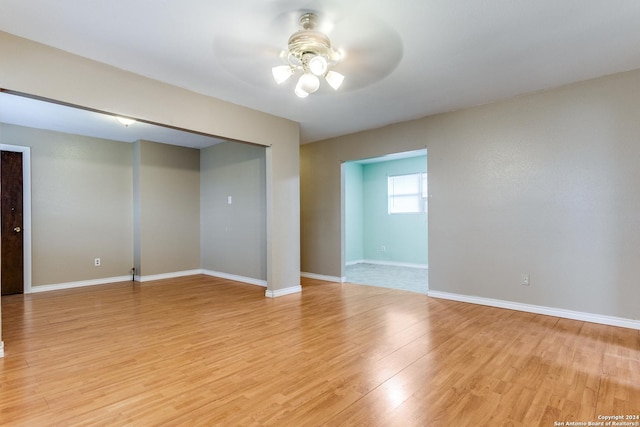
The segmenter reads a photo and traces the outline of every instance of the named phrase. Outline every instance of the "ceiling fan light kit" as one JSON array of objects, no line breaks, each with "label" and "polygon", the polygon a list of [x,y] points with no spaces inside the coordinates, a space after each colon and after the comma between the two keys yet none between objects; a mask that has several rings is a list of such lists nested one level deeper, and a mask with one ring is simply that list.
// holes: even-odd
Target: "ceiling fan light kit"
[{"label": "ceiling fan light kit", "polygon": [[288,49],[282,52],[280,56],[286,65],[277,66],[272,68],[273,77],[277,84],[281,84],[288,80],[292,75],[297,73],[301,74],[295,87],[294,93],[299,97],[304,98],[319,89],[321,76],[335,91],[340,87],[344,79],[343,75],[330,69],[341,61],[342,55],[331,47],[330,38],[325,34],[315,30],[317,22],[317,16],[312,13],[304,13],[299,21],[302,28],[290,37],[288,43]]}]

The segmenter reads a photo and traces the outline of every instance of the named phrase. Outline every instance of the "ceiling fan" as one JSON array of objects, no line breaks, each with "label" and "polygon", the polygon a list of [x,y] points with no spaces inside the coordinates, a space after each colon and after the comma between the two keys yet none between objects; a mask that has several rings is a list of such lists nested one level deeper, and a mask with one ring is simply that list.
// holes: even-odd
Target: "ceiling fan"
[{"label": "ceiling fan", "polygon": [[295,8],[299,0],[282,0],[271,2],[262,2],[239,21],[230,19],[226,25],[219,27],[213,45],[214,51],[219,64],[233,76],[260,90],[268,91],[279,85],[289,87],[299,96],[306,97],[313,92],[318,97],[338,90],[342,93],[359,89],[380,82],[397,67],[403,57],[403,47],[398,32],[381,19],[358,7],[358,3],[342,2],[327,0],[306,2],[305,8]]},{"label": "ceiling fan", "polygon": [[338,90],[344,79],[344,75],[331,69],[342,60],[342,53],[332,48],[329,37],[316,29],[318,18],[314,13],[308,12],[301,16],[299,22],[302,28],[291,36],[288,41],[288,49],[281,52],[280,57],[286,65],[275,66],[271,69],[275,81],[279,84],[283,83],[296,73],[301,74],[295,87],[295,93],[299,98],[304,98],[318,90],[320,86],[320,77],[324,79],[334,90]]}]

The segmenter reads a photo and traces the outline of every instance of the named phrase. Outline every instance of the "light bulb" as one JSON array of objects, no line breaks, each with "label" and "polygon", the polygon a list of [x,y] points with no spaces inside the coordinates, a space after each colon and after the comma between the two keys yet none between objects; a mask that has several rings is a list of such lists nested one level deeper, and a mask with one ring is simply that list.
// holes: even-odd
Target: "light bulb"
[{"label": "light bulb", "polygon": [[293,73],[292,67],[287,65],[277,66],[272,68],[273,77],[277,84],[281,84],[287,80]]},{"label": "light bulb", "polygon": [[317,55],[311,58],[308,63],[308,67],[311,72],[312,73],[317,76],[321,76],[325,74],[327,70],[328,65],[326,60],[323,56]]},{"label": "light bulb", "polygon": [[330,71],[326,73],[325,79],[330,86],[335,90],[337,90],[341,85],[344,79],[344,75],[334,71]]}]

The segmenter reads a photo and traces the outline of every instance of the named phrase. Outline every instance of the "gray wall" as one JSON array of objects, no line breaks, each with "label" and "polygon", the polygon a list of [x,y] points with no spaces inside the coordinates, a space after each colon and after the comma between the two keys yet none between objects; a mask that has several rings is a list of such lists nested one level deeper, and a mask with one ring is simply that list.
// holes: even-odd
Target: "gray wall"
[{"label": "gray wall", "polygon": [[[640,145],[637,140],[640,133],[640,71],[632,71],[452,113],[435,116],[361,133],[305,145],[301,148],[302,216],[302,271],[332,276],[341,276],[340,197],[340,162],[427,147],[429,154],[429,289],[634,319],[640,319],[640,288],[637,284],[636,260],[640,258],[640,197],[635,189],[640,179]],[[519,285],[521,272],[531,274],[531,287]]]},{"label": "gray wall", "polygon": [[144,276],[200,269],[200,151],[195,149],[145,141],[136,141],[136,161],[134,166],[135,184],[137,198],[135,218],[136,273]]},{"label": "gray wall", "polygon": [[[47,285],[128,275],[132,265],[132,148],[131,144],[5,124],[0,123],[0,129],[3,144],[31,147],[32,195],[32,286]],[[96,257],[101,258],[101,267],[95,267],[93,262]]]},{"label": "gray wall", "polygon": [[[143,141],[132,144],[0,123],[1,142],[5,144],[31,147],[32,189],[32,226],[33,286],[126,276],[134,265],[138,275],[152,275],[204,269],[266,281],[266,171],[264,147],[228,142],[201,151],[194,149]],[[100,257],[102,266],[94,268],[93,259]],[[233,205],[227,205],[227,195],[233,195]]]},{"label": "gray wall", "polygon": [[[266,171],[265,148],[253,145],[226,142],[201,150],[200,166],[201,174],[201,225],[202,269],[236,275],[266,281],[267,277],[266,264]],[[230,195],[233,203],[227,203]]]}]

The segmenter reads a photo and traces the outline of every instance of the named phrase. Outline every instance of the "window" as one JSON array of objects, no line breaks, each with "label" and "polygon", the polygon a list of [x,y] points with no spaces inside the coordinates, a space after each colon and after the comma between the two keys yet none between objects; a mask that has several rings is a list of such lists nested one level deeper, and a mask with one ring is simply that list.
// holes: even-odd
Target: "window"
[{"label": "window", "polygon": [[427,173],[417,173],[413,174],[388,176],[388,214],[409,213],[427,213],[427,196],[428,192],[427,181]]}]

